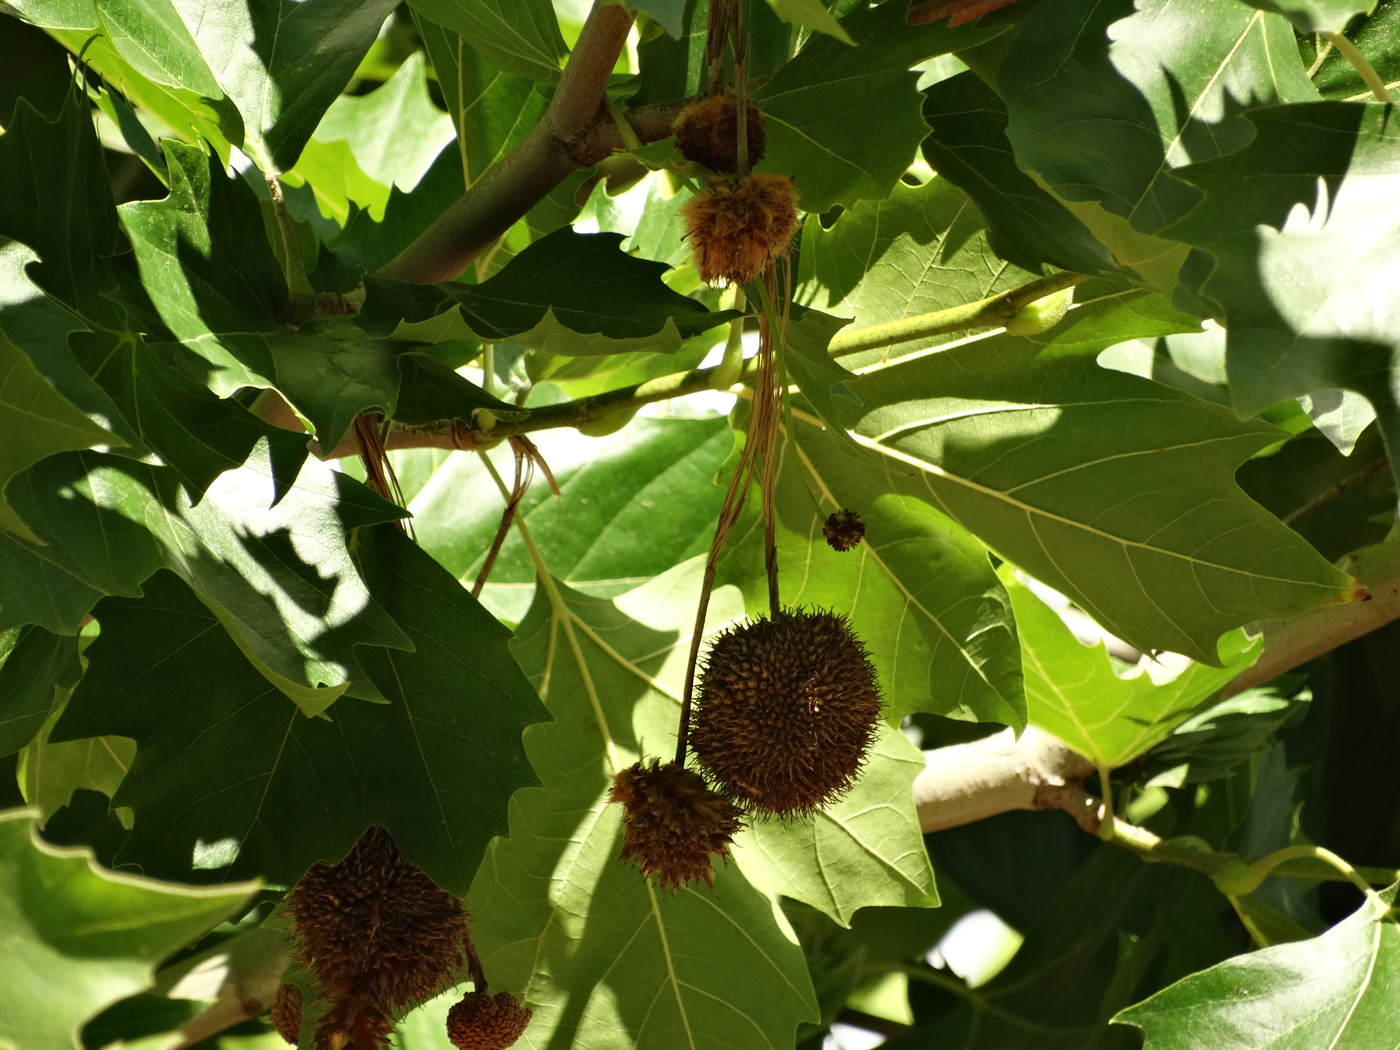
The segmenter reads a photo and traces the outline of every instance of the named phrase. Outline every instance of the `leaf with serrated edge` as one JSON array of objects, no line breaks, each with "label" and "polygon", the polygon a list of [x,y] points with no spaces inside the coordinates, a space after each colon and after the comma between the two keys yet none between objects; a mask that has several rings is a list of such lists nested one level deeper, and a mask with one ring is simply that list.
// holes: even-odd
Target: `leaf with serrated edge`
[{"label": "leaf with serrated edge", "polygon": [[880,199],[887,196],[903,176],[929,129],[921,116],[922,98],[916,90],[917,75],[908,70],[921,60],[980,43],[1000,33],[1005,27],[983,28],[971,24],[952,30],[946,25],[907,25],[906,8],[899,4],[886,4],[849,15],[839,23],[856,43],[854,48],[828,35],[817,36],[753,95],[766,120],[767,151],[757,170],[793,175],[801,207],[819,213],[838,203],[851,207],[858,199]]},{"label": "leaf with serrated edge", "polygon": [[27,356],[0,331],[0,526],[31,542],[41,542],[15,512],[5,497],[5,489],[16,474],[51,454],[103,444],[124,445],[123,441],[92,421],[46,382]]},{"label": "leaf with serrated edge", "polygon": [[512,74],[547,83],[555,82],[560,74],[559,60],[567,50],[550,0],[412,0],[412,9],[457,34],[497,68]]},{"label": "leaf with serrated edge", "polygon": [[[606,801],[610,774],[644,755],[673,753],[678,702],[701,566],[695,558],[612,602],[586,598],[552,581],[543,587],[515,642],[517,656],[549,706],[555,722],[528,730],[525,745],[544,787],[519,792],[511,801],[511,838],[494,842],[471,891],[475,937],[493,981],[516,990],[536,1011],[524,1039],[530,1046],[611,1044],[622,1038],[639,1050],[718,1050],[736,1045],[779,1046],[790,1044],[798,1021],[815,1018],[816,1007],[801,952],[768,897],[754,888],[735,866],[719,864],[713,889],[694,885],[668,895],[620,860],[621,808]],[[717,620],[737,613],[734,592],[720,590],[711,609]]]},{"label": "leaf with serrated edge", "polygon": [[[803,820],[755,822],[750,831],[736,839],[735,859],[755,885],[767,892],[801,900],[848,927],[857,908],[880,906],[935,907],[939,904],[933,874],[913,804],[912,783],[925,766],[922,753],[899,732],[883,722],[871,747],[871,760],[847,796]],[[858,883],[859,890],[852,893],[852,881]]]},{"label": "leaf with serrated edge", "polygon": [[1256,619],[1286,617],[1312,607],[1359,598],[1358,585],[1242,492],[1232,478],[1238,464],[1282,434],[1265,423],[1240,421],[1228,410],[1150,381],[1103,369],[1082,355],[1046,358],[1032,342],[1001,334],[867,369],[852,385],[867,407],[849,417],[856,441],[887,454],[895,468],[914,472],[896,480],[900,490],[929,501],[1004,557],[1076,602],[1109,631],[1142,649],[1166,649],[1215,665],[1220,634]]},{"label": "leaf with serrated edge", "polygon": [[1113,769],[1128,763],[1168,736],[1191,712],[1259,658],[1261,638],[1247,639],[1241,630],[1229,633],[1220,640],[1220,668],[1192,663],[1171,681],[1158,686],[1145,672],[1127,680],[1115,674],[1103,643],[1091,647],[1081,644],[1057,614],[1023,584],[1007,578],[1022,647],[1029,723],[1054,735],[1102,768]]},{"label": "leaf with serrated edge", "polygon": [[535,781],[520,744],[521,731],[544,713],[507,649],[508,634],[467,593],[393,526],[360,530],[357,555],[373,593],[396,618],[415,647],[410,651],[362,646],[360,659],[389,703],[342,702],[321,718],[307,718],[281,698],[231,642],[216,620],[183,584],[164,572],[146,582],[146,599],[107,599],[96,611],[104,630],[87,652],[89,667],[54,735],[69,739],[115,734],[135,739],[138,749],[132,770],[113,800],[134,810],[135,825],[118,858],[165,875],[196,878],[191,866],[219,870],[220,877],[258,874],[272,881],[291,884],[317,859],[339,860],[372,822],[389,828],[404,855],[450,892],[463,895],[490,837],[503,832],[510,792]]},{"label": "leaf with serrated edge", "polygon": [[1146,1050],[1194,1050],[1205,1045],[1218,1050],[1308,1050],[1318,1047],[1376,1048],[1393,1045],[1400,1016],[1400,929],[1394,918],[1395,885],[1369,898],[1358,911],[1320,936],[1304,941],[1277,945],[1230,959],[1186,978],[1112,1017],[1113,1023],[1137,1026],[1146,1033]]},{"label": "leaf with serrated edge", "polygon": [[0,812],[0,929],[4,929],[5,949],[0,955],[0,979],[5,1006],[0,1012],[0,1045],[19,1048],[82,1048],[81,1026],[110,1004],[152,986],[155,965],[226,918],[234,918],[258,885],[247,883],[201,888],[175,885],[108,871],[96,865],[88,848],[56,848],[38,837],[35,816],[28,810]]}]

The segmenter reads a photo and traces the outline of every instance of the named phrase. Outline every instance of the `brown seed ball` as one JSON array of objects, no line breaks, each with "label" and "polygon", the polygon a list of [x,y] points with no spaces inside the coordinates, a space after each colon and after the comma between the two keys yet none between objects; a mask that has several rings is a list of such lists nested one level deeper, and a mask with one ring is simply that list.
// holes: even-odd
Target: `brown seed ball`
[{"label": "brown seed ball", "polygon": [[330,1000],[352,998],[377,1004],[387,1012],[430,998],[464,963],[462,945],[466,932],[466,914],[460,901],[440,888],[417,867],[405,861],[387,831],[378,826],[368,829],[344,859],[334,866],[318,861],[290,893],[289,904],[305,965],[316,975]]},{"label": "brown seed ball", "polygon": [[299,1042],[303,1005],[303,994],[300,988],[289,983],[284,983],[279,986],[271,1008],[271,1020],[278,1034],[288,1043],[294,1046]]},{"label": "brown seed ball", "polygon": [[656,876],[661,885],[674,890],[686,881],[702,881],[712,887],[714,872],[711,856],[725,857],[734,835],[741,828],[740,812],[732,802],[708,788],[699,774],[674,763],[661,764],[654,759],[649,767],[640,762],[616,774],[609,799],[622,804],[626,811],[622,860],[635,860],[645,876]]},{"label": "brown seed ball", "polygon": [[508,993],[498,993],[493,996],[473,990],[451,1008],[447,1017],[446,1027],[449,1040],[460,1050],[503,1050],[516,1042],[527,1026],[532,1016],[532,1011],[521,1006],[514,996]]},{"label": "brown seed ball", "polygon": [[856,779],[880,718],[881,700],[875,671],[862,643],[854,636],[845,618],[830,612],[797,609],[738,626],[717,637],[709,652],[689,733],[690,748],[719,785],[753,813],[783,817],[806,815],[835,801]]},{"label": "brown seed ball", "polygon": [[849,509],[844,508],[829,515],[823,527],[823,534],[828,545],[838,552],[849,551],[861,542],[865,533],[865,526],[857,513]]},{"label": "brown seed ball", "polygon": [[[691,105],[682,111],[673,125],[679,151],[688,160],[702,164],[714,171],[732,175],[738,171],[736,98],[728,91]],[[766,145],[766,132],[763,119],[757,107],[750,100],[746,105],[748,162],[753,165],[763,157]]]},{"label": "brown seed ball", "polygon": [[738,180],[718,179],[684,205],[681,212],[686,224],[686,237],[691,246],[697,271],[706,283],[744,284],[758,276],[771,262],[791,251],[791,238],[798,222],[792,178],[783,175],[755,174]]}]

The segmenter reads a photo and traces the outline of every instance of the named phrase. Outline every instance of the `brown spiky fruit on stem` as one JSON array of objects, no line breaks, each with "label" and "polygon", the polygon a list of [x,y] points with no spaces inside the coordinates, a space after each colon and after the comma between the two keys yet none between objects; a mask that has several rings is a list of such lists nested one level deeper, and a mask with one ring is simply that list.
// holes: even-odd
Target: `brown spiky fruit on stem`
[{"label": "brown spiky fruit on stem", "polygon": [[864,647],[842,616],[819,610],[788,610],[736,627],[718,636],[709,651],[689,732],[690,748],[718,785],[754,814],[787,817],[806,815],[837,800],[856,780],[879,723],[881,700],[875,670]]},{"label": "brown spiky fruit on stem", "polygon": [[328,1005],[316,1028],[316,1046],[350,1050],[375,1050],[389,1041],[395,1014],[436,994],[464,965],[463,943],[467,934],[466,915],[460,900],[441,889],[417,867],[405,861],[385,828],[372,826],[339,864],[316,863],[288,896],[303,963],[317,977]]},{"label": "brown spiky fruit on stem", "polygon": [[449,1039],[458,1050],[504,1050],[515,1043],[524,1032],[532,1016],[532,1011],[522,1006],[512,994],[503,992],[492,995],[484,990],[473,990],[449,1010],[446,1025]]},{"label": "brown spiky fruit on stem", "polygon": [[733,836],[741,826],[739,809],[729,800],[709,789],[700,775],[675,763],[661,764],[655,760],[648,766],[640,762],[615,774],[609,800],[621,803],[625,810],[623,860],[634,860],[646,876],[655,876],[661,885],[673,890],[686,882],[701,881],[712,886],[714,873],[712,857],[726,858]]}]

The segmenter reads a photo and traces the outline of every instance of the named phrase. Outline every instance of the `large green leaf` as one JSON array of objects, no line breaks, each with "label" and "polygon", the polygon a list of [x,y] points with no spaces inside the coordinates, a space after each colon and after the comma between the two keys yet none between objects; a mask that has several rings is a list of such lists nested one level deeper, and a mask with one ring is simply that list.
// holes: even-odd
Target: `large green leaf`
[{"label": "large green leaf", "polygon": [[415,646],[409,651],[361,647],[362,665],[389,703],[342,702],[325,718],[308,718],[283,700],[232,643],[217,620],[184,585],[165,573],[148,580],[145,599],[111,598],[97,607],[104,631],[88,651],[89,667],[54,736],[65,740],[119,733],[137,741],[136,761],[113,802],[134,809],[136,826],[118,857],[154,872],[191,877],[192,869],[219,868],[224,876],[255,874],[283,883],[294,882],[314,860],[342,857],[367,825],[380,822],[390,830],[405,856],[450,891],[463,895],[491,835],[504,832],[506,802],[513,790],[534,781],[520,745],[521,730],[544,713],[506,648],[507,634],[465,591],[393,526],[359,530],[356,559],[377,601],[392,614]]},{"label": "large green leaf", "polygon": [[525,248],[500,273],[479,285],[454,284],[441,286],[456,301],[471,332],[483,341],[506,341],[555,355],[608,355],[637,350],[659,353],[674,353],[686,339],[738,316],[734,311],[711,312],[702,304],[673,291],[659,279],[666,265],[628,255],[619,249],[622,235],[606,233],[589,235],[562,228]]},{"label": "large green leaf", "polygon": [[38,624],[55,633],[72,634],[78,630],[85,615],[102,592],[81,581],[77,576],[39,555],[36,549],[9,533],[0,531],[0,630],[20,625]]},{"label": "large green leaf", "polygon": [[1358,911],[1319,937],[1295,943],[1278,945],[1232,959],[1187,978],[1114,1016],[1114,1023],[1135,1025],[1146,1033],[1148,1050],[1189,1050],[1206,1045],[1224,1050],[1307,1050],[1322,1046],[1360,1050],[1393,1045],[1400,1016],[1400,935],[1393,909],[1396,886],[1367,899]]},{"label": "large green leaf", "polygon": [[135,596],[151,573],[164,566],[188,581],[268,679],[311,714],[322,709],[348,688],[358,696],[379,697],[359,669],[356,645],[407,646],[407,638],[367,591],[351,558],[349,529],[395,518],[397,510],[357,483],[316,461],[307,461],[294,486],[275,506],[274,472],[266,446],[260,445],[244,466],[222,473],[196,504],[171,470],[95,453],[70,453],[50,458],[25,473],[14,487],[22,511],[48,545],[34,552],[100,592]]},{"label": "large green leaf", "polygon": [[34,814],[22,810],[0,813],[0,929],[4,930],[0,972],[4,1009],[0,1011],[0,1046],[14,1050],[82,1048],[81,1027],[109,1004],[152,986],[155,965],[239,909],[258,886],[246,883],[203,889],[120,875],[98,868],[88,849],[64,849],[49,845],[37,836]]},{"label": "large green leaf", "polygon": [[1003,30],[969,25],[952,30],[945,24],[912,26],[905,23],[906,8],[897,3],[856,11],[839,23],[856,43],[854,48],[828,35],[814,36],[795,59],[784,66],[754,94],[766,120],[767,152],[758,169],[793,175],[801,208],[820,213],[839,203],[850,207],[859,199],[882,199],[890,193],[913,159],[928,130],[921,115],[921,99],[911,67],[921,60],[988,40]]},{"label": "large green leaf", "polygon": [[[1381,0],[1374,14],[1347,36],[1384,82],[1393,87],[1400,76],[1400,5],[1393,0]],[[1313,75],[1314,82],[1325,99],[1374,100],[1371,89],[1366,85],[1356,67],[1336,47],[1329,47]]]},{"label": "large green leaf", "polygon": [[940,176],[961,188],[977,204],[989,226],[989,240],[1000,255],[1026,270],[1038,271],[1043,263],[1083,273],[1096,273],[1114,266],[1109,252],[1071,212],[1019,168],[1006,134],[1007,106],[985,81],[971,71],[941,81],[926,89],[922,114],[933,130],[923,143],[923,152]]},{"label": "large green leaf", "polygon": [[1214,4],[1203,12],[1164,0],[1119,0],[1086,6],[1075,0],[1050,0],[1029,12],[1002,66],[999,88],[1010,115],[1007,133],[1020,167],[1034,175],[1068,203],[1122,264],[1130,265],[1162,291],[1170,291],[1184,253],[1150,236],[1188,211],[1201,195],[1194,188],[1171,177],[1171,169],[1228,153],[1248,143],[1252,128],[1239,114],[1241,102],[1302,101],[1318,97],[1299,61],[1292,29],[1284,19],[1234,3]]},{"label": "large green leaf", "polygon": [[1157,685],[1146,672],[1124,679],[1115,673],[1102,642],[1092,647],[1081,645],[1057,613],[1022,584],[1008,581],[1022,649],[1029,723],[1055,735],[1101,768],[1114,769],[1131,761],[1162,740],[1195,709],[1256,660],[1262,644],[1260,638],[1246,639],[1240,630],[1222,638],[1218,651],[1222,668],[1191,663],[1169,682]]},{"label": "large green leaf", "polygon": [[[994,721],[1019,727],[1026,724],[1019,651],[1009,602],[981,544],[924,500],[900,493],[902,470],[900,464],[872,465],[845,455],[810,415],[795,410],[796,440],[783,440],[777,492],[779,583],[783,604],[835,609],[848,617],[876,666],[888,716],[898,718],[917,710],[963,719]],[[750,611],[757,615],[769,607],[756,491],[745,508],[746,523],[730,541],[735,551],[722,566],[721,579],[742,586]],[[866,525],[866,539],[853,551],[836,552],[826,544],[821,530],[829,513],[842,507],[856,510]]]},{"label": "large green leaf", "polygon": [[5,489],[15,475],[49,455],[101,444],[125,444],[120,439],[92,421],[48,383],[25,354],[0,331],[0,527],[32,542],[38,539],[13,510],[5,496]]},{"label": "large green leaf", "polygon": [[560,59],[567,50],[550,0],[413,0],[411,6],[416,13],[454,32],[496,68],[510,74],[548,83],[556,82],[560,73]]},{"label": "large green leaf", "polygon": [[1147,380],[1102,369],[1082,355],[1040,357],[1031,342],[1002,335],[872,368],[852,385],[867,407],[847,412],[857,441],[890,457],[892,468],[913,472],[899,483],[902,490],[926,499],[1007,559],[1073,599],[1108,630],[1143,649],[1169,649],[1215,665],[1218,635],[1255,619],[1285,617],[1313,606],[1354,599],[1357,585],[1239,490],[1232,475],[1240,461],[1279,438],[1280,432],[1264,423],[1240,421],[1228,410]]},{"label": "large green leaf", "polygon": [[36,625],[23,628],[0,669],[0,755],[10,754],[26,745],[40,729],[55,701],[55,690],[72,686],[81,675],[76,638],[58,635]]},{"label": "large green leaf", "polygon": [[[924,768],[923,754],[897,730],[883,724],[871,750],[871,761],[849,793],[837,803],[801,821],[759,821],[736,841],[735,859],[748,877],[762,890],[803,901],[849,927],[857,908],[887,906],[935,907],[939,904],[927,850],[923,848],[913,804],[912,781]],[[871,857],[883,863],[871,865]]]},{"label": "large green leaf", "polygon": [[[895,321],[980,300],[1034,280],[1036,274],[1007,263],[995,255],[987,241],[984,220],[962,191],[944,178],[935,177],[918,186],[897,183],[886,199],[857,203],[827,229],[814,214],[804,224],[797,297],[802,303],[843,316],[853,316],[860,326]],[[926,340],[930,343],[956,338],[950,335]]]},{"label": "large green leaf", "polygon": [[[610,774],[640,757],[673,753],[680,689],[699,577],[696,559],[611,602],[583,597],[553,581],[543,584],[515,643],[517,656],[550,708],[555,723],[529,730],[525,745],[544,786],[518,792],[510,806],[511,837],[494,842],[471,891],[475,935],[492,982],[517,991],[536,1011],[523,1046],[608,1045],[623,1039],[638,1050],[731,1048],[740,1037],[747,1045],[778,1046],[790,1044],[797,1022],[814,1017],[815,1005],[801,953],[772,902],[732,866],[718,868],[713,889],[690,886],[668,895],[620,860],[621,807],[607,802]],[[717,619],[736,613],[732,594],[719,594],[711,610]]]},{"label": "large green leaf", "polygon": [[[590,440],[572,431],[542,432],[533,436],[561,491],[556,500],[539,477],[519,509],[552,572],[569,587],[589,596],[609,598],[631,589],[680,562],[708,550],[725,490],[712,483],[733,443],[724,420],[662,420],[639,418],[616,435]],[[474,457],[454,456],[434,466],[422,488],[409,497],[418,541],[449,571],[469,585],[475,581],[499,525],[504,503],[490,476]],[[503,618],[517,623],[527,615],[535,588],[534,566],[518,533],[513,529],[500,551],[482,597]],[[510,470],[509,449],[493,455],[498,470]],[[638,535],[648,539],[640,546],[631,541]]]},{"label": "large green leaf", "polygon": [[1242,0],[1252,7],[1285,15],[1299,32],[1308,33],[1327,31],[1340,33],[1354,15],[1371,13],[1377,5],[1377,0]]},{"label": "large green leaf", "polygon": [[37,286],[89,324],[119,323],[115,305],[102,296],[115,285],[103,259],[115,250],[118,232],[114,202],[100,146],[89,115],[78,95],[70,92],[56,121],[49,123],[22,98],[17,101],[12,121],[0,141],[0,235],[26,244],[39,258],[24,269]]},{"label": "large green leaf", "polygon": [[1400,411],[1391,379],[1400,323],[1400,307],[1387,276],[1400,265],[1400,149],[1400,137],[1388,106],[1325,102],[1254,110],[1249,115],[1256,134],[1249,146],[1233,155],[1179,172],[1206,193],[1201,205],[1168,232],[1207,250],[1215,260],[1201,293],[1220,304],[1227,322],[1227,362],[1232,396],[1239,411],[1253,414],[1285,398],[1340,387],[1354,390],[1372,401],[1391,449],[1400,448]]}]

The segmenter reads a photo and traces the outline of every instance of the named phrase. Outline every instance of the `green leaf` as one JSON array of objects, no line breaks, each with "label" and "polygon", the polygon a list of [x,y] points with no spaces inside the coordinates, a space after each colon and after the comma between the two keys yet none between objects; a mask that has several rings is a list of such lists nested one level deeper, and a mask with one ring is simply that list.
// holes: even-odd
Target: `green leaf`
[{"label": "green leaf", "polygon": [[1145,1031],[1148,1050],[1182,1050],[1208,1045],[1224,1050],[1280,1050],[1319,1047],[1379,1047],[1393,1041],[1400,998],[1400,930],[1393,917],[1394,886],[1368,899],[1359,910],[1324,934],[1307,941],[1278,945],[1229,960],[1186,979],[1115,1015],[1113,1023],[1133,1025]]},{"label": "green leaf", "polygon": [[170,195],[163,201],[130,203],[119,209],[122,225],[132,244],[143,282],[166,328],[207,363],[206,385],[223,397],[245,386],[271,387],[275,370],[271,356],[259,341],[238,339],[239,333],[280,331],[288,300],[286,280],[263,233],[263,219],[255,197],[247,187],[224,176],[216,162],[195,148],[167,140],[165,150],[170,178]]},{"label": "green leaf", "polygon": [[89,324],[120,323],[115,306],[103,296],[116,285],[103,259],[115,251],[118,231],[114,202],[101,150],[82,96],[69,92],[56,122],[47,122],[22,98],[17,101],[13,118],[0,141],[0,236],[12,238],[30,247],[40,259],[24,269],[36,285]]},{"label": "green leaf", "polygon": [[855,48],[826,35],[813,38],[795,59],[785,65],[753,95],[766,120],[767,153],[757,169],[793,175],[800,205],[809,212],[823,212],[835,204],[854,205],[858,199],[882,199],[890,193],[908,167],[929,130],[921,115],[921,98],[916,89],[917,75],[908,71],[918,61],[987,40],[1003,31],[968,25],[952,31],[945,24],[912,26],[905,23],[906,10],[900,4],[886,4],[850,15],[840,23],[856,44]]},{"label": "green leaf", "polygon": [[1209,18],[1165,0],[1120,0],[1088,6],[1069,0],[1038,4],[1026,17],[1003,65],[998,87],[1009,112],[1008,136],[1019,164],[1067,203],[1121,264],[1130,265],[1162,291],[1170,291],[1184,254],[1153,236],[1185,213],[1201,198],[1198,191],[1170,176],[1172,169],[1232,152],[1248,143],[1252,126],[1238,114],[1241,98],[1256,104],[1317,98],[1299,60],[1292,30],[1285,20],[1233,4],[1212,5]]},{"label": "green leaf", "polygon": [[509,342],[555,355],[608,355],[642,349],[655,353],[674,353],[685,340],[738,316],[736,311],[711,312],[702,304],[672,291],[659,279],[665,264],[635,258],[620,250],[621,234],[578,234],[563,228],[530,245],[498,274],[480,285],[441,285],[456,302],[470,330],[482,341]]},{"label": "green leaf", "polygon": [[7,338],[4,331],[0,329],[0,527],[34,543],[39,540],[14,511],[4,494],[14,476],[51,454],[103,444],[125,444],[122,440],[95,423],[45,381],[28,357]]},{"label": "green leaf", "polygon": [[54,704],[56,689],[71,688],[81,675],[76,638],[57,635],[35,624],[23,628],[0,668],[0,755],[8,755],[25,746],[40,729]]},{"label": "green leaf", "polygon": [[46,825],[57,811],[71,803],[74,791],[81,789],[97,791],[109,797],[113,796],[132,763],[136,748],[133,741],[119,736],[103,736],[74,741],[52,742],[51,735],[69,697],[69,689],[60,692],[52,710],[37,736],[29,742],[19,756],[19,780],[27,804],[35,809],[41,826]]},{"label": "green leaf", "polygon": [[1223,637],[1219,646],[1220,668],[1192,662],[1170,681],[1158,686],[1145,671],[1130,679],[1117,676],[1102,642],[1092,647],[1081,645],[1057,613],[1021,583],[1007,581],[1022,648],[1029,722],[1061,739],[1101,768],[1112,769],[1125,765],[1161,741],[1198,706],[1258,659],[1261,638],[1247,639],[1241,630]]},{"label": "green leaf", "polygon": [[508,73],[546,83],[556,82],[560,74],[560,60],[567,50],[550,0],[413,0],[411,7],[418,14],[454,32],[496,68]]},{"label": "green leaf", "polygon": [[[981,544],[928,503],[898,493],[902,478],[887,461],[883,469],[844,455],[805,412],[795,411],[796,440],[782,443],[777,490],[779,582],[784,604],[835,609],[849,616],[854,632],[865,644],[876,667],[888,716],[896,719],[914,711],[930,711],[950,717],[1024,726],[1025,710],[1015,626],[1008,601]],[[750,494],[743,525],[736,529],[719,580],[740,585],[753,615],[769,608],[757,492]],[[821,530],[829,513],[841,507],[855,509],[866,524],[866,539],[852,551],[836,552],[826,544]]]},{"label": "green leaf", "polygon": [[[935,177],[916,187],[899,182],[885,200],[862,202],[842,214],[829,229],[814,214],[805,221],[796,298],[803,303],[838,315],[854,316],[860,326],[896,321],[973,302],[1028,283],[1037,275],[999,260],[988,244],[984,220],[962,192],[946,179]],[[955,339],[955,334],[931,337],[923,345]]]},{"label": "green leaf", "polygon": [[1169,232],[1209,251],[1215,262],[1201,292],[1222,306],[1227,322],[1227,365],[1235,408],[1251,415],[1285,398],[1341,387],[1364,395],[1374,406],[1390,448],[1400,447],[1400,412],[1390,378],[1400,324],[1400,308],[1386,275],[1400,265],[1395,233],[1400,226],[1396,189],[1400,186],[1399,134],[1385,106],[1326,102],[1251,111],[1254,141],[1234,155],[1186,169],[1179,173],[1205,192],[1203,203]]},{"label": "green leaf", "polygon": [[[640,1050],[720,1050],[741,1034],[747,1045],[790,1045],[798,1021],[814,1018],[816,1007],[800,950],[773,904],[733,866],[718,865],[714,889],[699,886],[665,894],[620,860],[621,807],[606,802],[610,773],[644,755],[673,752],[678,702],[699,578],[695,559],[610,602],[587,598],[552,581],[543,585],[514,645],[518,660],[539,689],[555,721],[527,732],[526,747],[543,787],[519,792],[510,803],[511,838],[494,841],[472,889],[473,933],[494,986],[516,989],[535,1008],[529,1038],[534,1045],[609,1045],[621,1039]],[[737,611],[731,594],[717,593],[711,608],[717,620]]]},{"label": "green leaf", "polygon": [[[678,37],[682,34],[686,5],[686,0],[634,0],[625,5],[638,12],[643,12],[651,18],[673,37]],[[619,3],[623,0],[610,0]]]},{"label": "green leaf", "polygon": [[833,16],[821,0],[768,0],[769,5],[780,18],[828,35],[845,44],[855,47],[855,42],[846,30]]},{"label": "green leaf", "polygon": [[1142,779],[1168,786],[1217,780],[1226,776],[1241,763],[1268,750],[1275,733],[1285,726],[1295,724],[1304,717],[1312,697],[1310,691],[1282,678],[1279,685],[1248,690],[1214,704],[1177,725],[1170,736],[1155,746],[1147,757]]},{"label": "green leaf", "polygon": [[101,595],[100,591],[82,582],[72,573],[39,556],[34,547],[25,544],[11,534],[0,530],[0,630],[20,625],[37,624],[55,633],[74,634],[79,629],[82,619]]},{"label": "green leaf", "polygon": [[[1348,38],[1373,67],[1384,83],[1392,86],[1400,77],[1400,6],[1392,0],[1381,0],[1374,15],[1364,21],[1359,28],[1348,34]],[[1337,48],[1331,46],[1313,76],[1314,83],[1325,99],[1373,101],[1374,97],[1356,68]]]},{"label": "green leaf", "polygon": [[1028,272],[1040,272],[1043,262],[1076,272],[1097,273],[1115,266],[1107,249],[1089,232],[1084,223],[1018,167],[1006,134],[1007,118],[1006,105],[985,81],[970,71],[936,83],[924,91],[923,117],[934,130],[923,142],[923,153],[941,177],[962,189],[980,209],[989,227],[988,239],[998,254]]},{"label": "green leaf", "polygon": [[1326,31],[1340,33],[1354,15],[1371,13],[1377,5],[1377,0],[1241,0],[1246,4],[1259,10],[1274,12],[1285,16],[1300,33],[1311,33]]},{"label": "green leaf", "polygon": [[936,907],[939,902],[913,803],[912,780],[925,768],[922,754],[896,729],[883,724],[871,749],[872,761],[843,800],[803,821],[759,821],[736,840],[735,859],[754,884],[765,891],[803,901],[847,927],[858,908],[881,906]]},{"label": "green leaf", "polygon": [[104,631],[88,650],[89,667],[55,733],[65,740],[119,733],[138,742],[136,761],[113,802],[135,810],[135,828],[118,857],[153,871],[190,878],[194,869],[220,868],[224,878],[253,874],[291,884],[317,859],[339,859],[371,822],[387,826],[404,854],[448,891],[463,895],[491,835],[504,833],[506,801],[514,790],[535,781],[519,744],[522,729],[544,713],[506,648],[507,634],[473,599],[393,526],[358,531],[357,560],[374,596],[406,632],[413,650],[360,647],[360,660],[388,704],[342,701],[325,718],[308,718],[283,700],[231,642],[219,623],[188,589],[166,573],[148,580],[145,599],[111,598],[97,607]]},{"label": "green leaf", "polygon": [[7,1008],[0,1016],[0,1046],[21,1050],[40,1047],[81,1049],[81,1026],[109,1004],[152,986],[154,965],[241,908],[258,886],[245,883],[205,889],[167,884],[103,870],[94,863],[90,850],[53,847],[39,838],[32,813],[21,810],[0,813],[0,927],[7,931],[0,978],[6,989]]},{"label": "green leaf", "polygon": [[895,469],[915,471],[900,489],[930,502],[1006,558],[1070,598],[1108,630],[1142,649],[1168,649],[1215,665],[1219,635],[1254,619],[1290,616],[1302,609],[1356,598],[1356,584],[1240,491],[1232,479],[1237,464],[1281,436],[1267,424],[1238,421],[1230,411],[1152,382],[1102,369],[1081,355],[1039,358],[1032,342],[1002,335],[868,369],[853,385],[867,407],[847,414],[858,442],[886,454]]},{"label": "green leaf", "polygon": [[[533,436],[559,487],[560,497],[550,496],[539,478],[519,509],[553,574],[573,589],[593,597],[610,598],[631,589],[676,564],[708,550],[725,490],[712,483],[733,443],[724,420],[635,419],[625,430],[605,438],[585,439],[569,431],[544,431]],[[464,457],[450,457],[434,467],[423,488],[409,499],[418,540],[436,560],[468,586],[475,581],[500,522],[504,501],[481,465]],[[514,529],[503,543],[482,598],[503,619],[518,623],[528,612],[535,589],[535,571],[526,547]],[[510,452],[492,453],[498,471],[510,471]],[[628,538],[644,534],[648,541],[639,547]]]},{"label": "green leaf", "polygon": [[247,655],[275,685],[309,713],[320,711],[349,686],[356,695],[379,699],[359,670],[356,645],[407,645],[404,635],[367,592],[351,557],[347,529],[392,519],[399,512],[361,485],[315,461],[306,462],[293,487],[275,506],[274,470],[265,446],[260,445],[242,468],[223,472],[196,504],[170,470],[94,453],[54,456],[25,473],[22,510],[48,545],[35,552],[103,593],[134,595],[157,568],[172,568],[192,585]]}]

